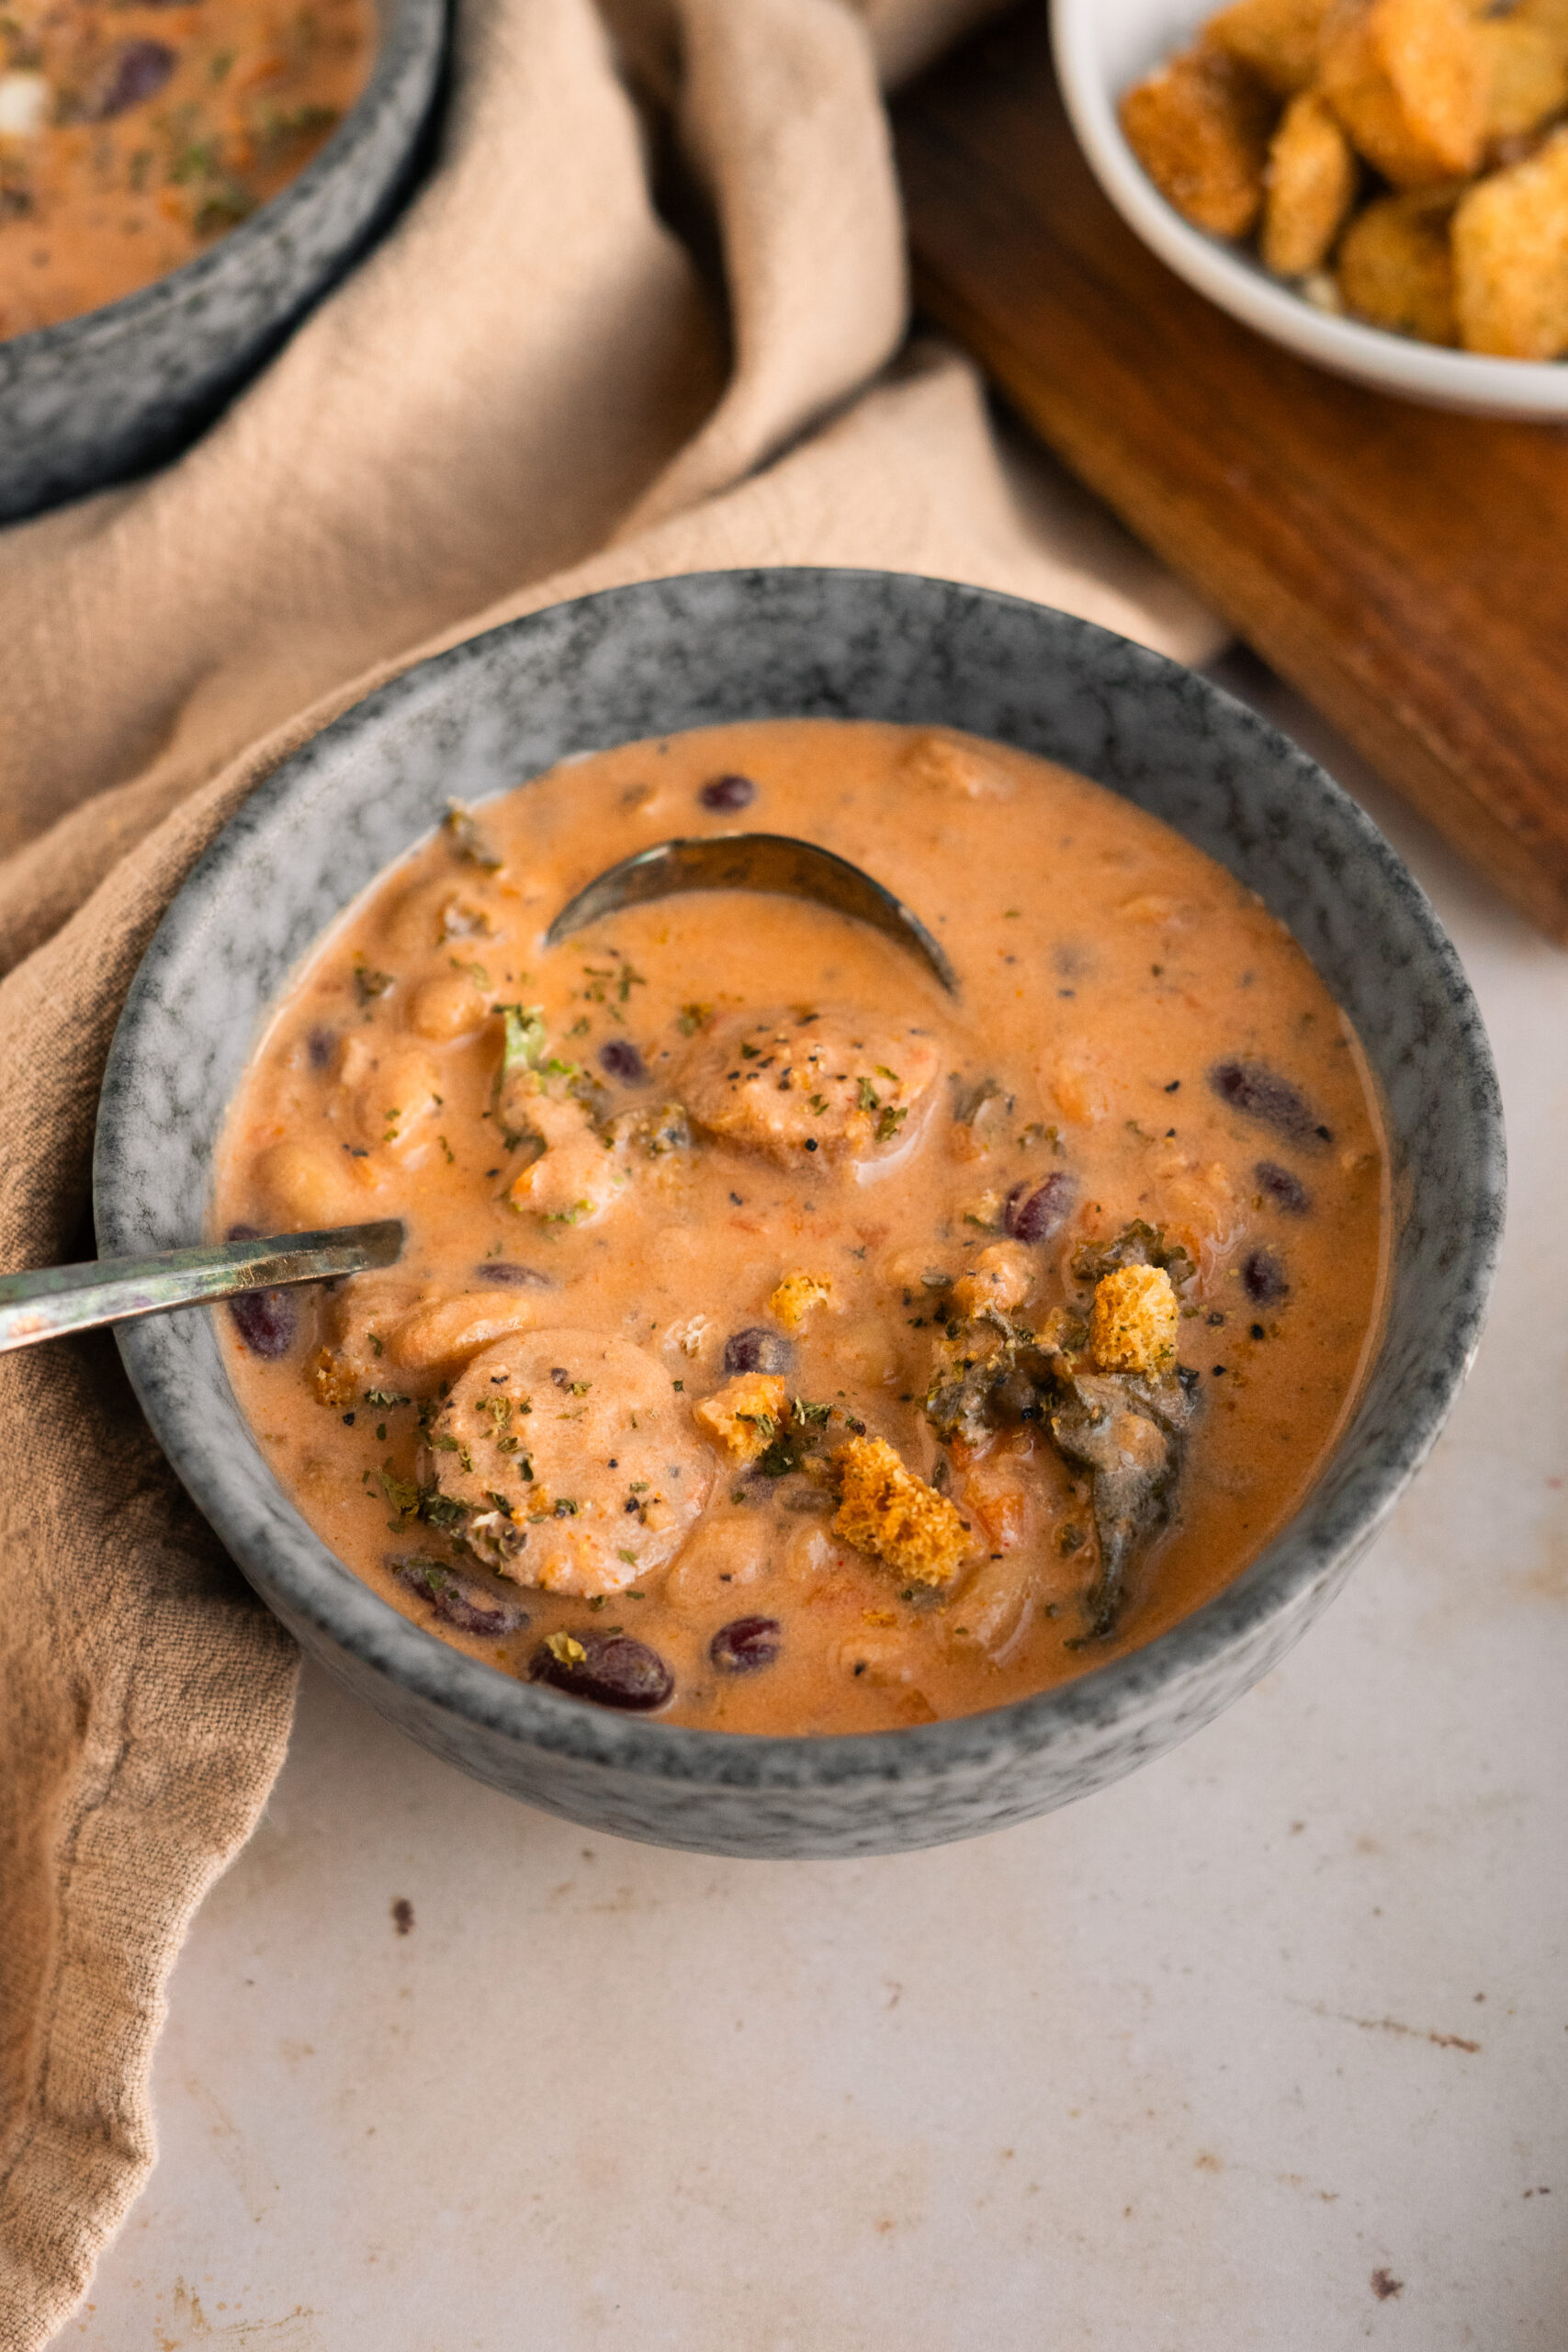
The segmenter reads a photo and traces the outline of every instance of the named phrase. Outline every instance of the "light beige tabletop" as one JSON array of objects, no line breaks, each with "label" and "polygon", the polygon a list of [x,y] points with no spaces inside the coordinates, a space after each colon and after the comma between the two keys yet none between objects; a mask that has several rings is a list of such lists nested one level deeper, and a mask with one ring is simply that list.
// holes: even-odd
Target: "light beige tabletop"
[{"label": "light beige tabletop", "polygon": [[930,1854],[856,1864],[719,1862],[587,1836],[467,1781],[307,1669],[292,1753],[257,1836],[202,1912],[177,1973],[157,2071],[162,2164],[62,2343],[109,2352],[1333,2352],[1365,2341],[1406,2352],[1564,2352],[1568,2304],[1568,957],[1534,936],[1255,666],[1220,665],[1359,791],[1436,899],[1478,989],[1501,1066],[1514,1167],[1502,1283],[1476,1371],[1437,1453],[1347,1592],[1281,1668],[1205,1733],[1100,1796],[1021,1828]]}]

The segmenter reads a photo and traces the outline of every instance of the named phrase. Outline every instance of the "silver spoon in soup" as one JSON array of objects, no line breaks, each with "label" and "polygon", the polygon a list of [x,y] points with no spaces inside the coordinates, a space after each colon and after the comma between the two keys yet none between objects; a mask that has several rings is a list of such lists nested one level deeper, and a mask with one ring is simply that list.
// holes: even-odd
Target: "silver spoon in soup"
[{"label": "silver spoon in soup", "polygon": [[851,862],[811,842],[763,832],[674,839],[652,845],[606,869],[576,894],[558,914],[545,935],[546,947],[553,948],[572,933],[625,908],[687,891],[739,889],[807,899],[876,928],[921,961],[950,994],[957,994],[957,979],[943,950],[919,918],[887,888]]},{"label": "silver spoon in soup", "polygon": [[290,1286],[390,1266],[399,1261],[406,1235],[400,1219],[388,1219],[342,1228],[274,1237],[238,1233],[223,1243],[180,1250],[137,1260],[106,1260],[0,1277],[0,1353],[70,1333],[211,1301],[229,1299],[243,1337],[262,1356],[283,1353],[293,1335],[294,1315],[284,1295]]},{"label": "silver spoon in soup", "polygon": [[[246,1342],[263,1357],[286,1351],[296,1318],[284,1295],[290,1286],[390,1266],[399,1261],[406,1235],[401,1220],[390,1219],[328,1230],[269,1237],[236,1232],[226,1241],[133,1261],[111,1260],[0,1276],[0,1353],[73,1332],[226,1298]],[[547,947],[621,908],[690,890],[745,889],[809,899],[877,929],[919,959],[950,994],[958,992],[953,967],[932,934],[909,908],[863,869],[817,844],[785,836],[746,833],[666,841],[640,852],[599,874],[558,912],[545,937]]]}]

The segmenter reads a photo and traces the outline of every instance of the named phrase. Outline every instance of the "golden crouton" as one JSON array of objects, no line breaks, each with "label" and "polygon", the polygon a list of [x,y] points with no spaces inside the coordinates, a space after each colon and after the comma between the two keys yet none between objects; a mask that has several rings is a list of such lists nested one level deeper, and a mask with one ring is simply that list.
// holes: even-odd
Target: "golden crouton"
[{"label": "golden crouton", "polygon": [[1217,236],[1242,237],[1252,229],[1262,208],[1264,169],[1275,106],[1266,87],[1228,52],[1216,48],[1192,51],[1160,68],[1126,94],[1120,108],[1122,130],[1141,164],[1166,198],[1194,225]]},{"label": "golden crouton", "polygon": [[357,1383],[355,1368],[338,1352],[324,1346],[318,1349],[310,1359],[306,1368],[309,1381],[320,1403],[334,1409],[353,1404],[355,1398]]},{"label": "golden crouton", "polygon": [[1266,266],[1282,276],[1302,276],[1319,267],[1332,247],[1353,203],[1359,175],[1357,162],[1337,118],[1317,93],[1309,90],[1291,100],[1269,149],[1260,247]]},{"label": "golden crouton", "polygon": [[1289,97],[1307,88],[1315,77],[1320,32],[1330,0],[1235,0],[1207,22],[1201,34],[1204,42],[1223,49],[1249,69],[1278,96]]},{"label": "golden crouton", "polygon": [[1449,233],[1454,191],[1415,191],[1374,199],[1345,232],[1337,255],[1337,280],[1348,310],[1371,324],[1436,344],[1452,344],[1458,339],[1454,310],[1454,270]]},{"label": "golden crouton", "polygon": [[1037,1263],[1032,1251],[1018,1242],[1000,1242],[980,1250],[971,1269],[954,1282],[951,1294],[952,1304],[960,1316],[972,1317],[989,1306],[1006,1314],[1025,1302],[1033,1284]]},{"label": "golden crouton", "polygon": [[840,1504],[832,1524],[834,1532],[855,1548],[879,1558],[901,1577],[939,1588],[952,1580],[968,1547],[968,1533],[955,1506],[906,1468],[894,1447],[880,1439],[858,1436],[839,1448],[831,1458],[840,1478]]},{"label": "golden crouton", "polygon": [[1398,187],[1417,187],[1472,173],[1481,160],[1486,107],[1487,76],[1475,26],[1461,0],[1337,0],[1321,35],[1321,87],[1357,150]]},{"label": "golden crouton", "polygon": [[1507,16],[1480,17],[1473,29],[1483,58],[1486,89],[1484,136],[1489,143],[1525,137],[1568,106],[1568,26],[1560,8],[1555,22],[1526,1]]},{"label": "golden crouton", "polygon": [[1558,130],[1533,156],[1486,179],[1465,194],[1453,217],[1454,297],[1461,341],[1469,351],[1547,362],[1568,353],[1568,128]]},{"label": "golden crouton", "polygon": [[1102,1371],[1141,1374],[1167,1372],[1174,1363],[1179,1316],[1178,1297],[1168,1273],[1162,1268],[1135,1264],[1115,1270],[1097,1283],[1091,1313],[1089,1347],[1095,1363]]},{"label": "golden crouton", "polygon": [[693,1406],[694,1417],[705,1431],[724,1445],[737,1461],[758,1459],[773,1442],[785,1413],[788,1385],[782,1376],[763,1374],[744,1374],[730,1379],[721,1389]]},{"label": "golden crouton", "polygon": [[769,1311],[790,1330],[798,1329],[817,1307],[832,1302],[833,1289],[830,1280],[815,1276],[803,1271],[795,1271],[785,1275],[769,1299]]}]

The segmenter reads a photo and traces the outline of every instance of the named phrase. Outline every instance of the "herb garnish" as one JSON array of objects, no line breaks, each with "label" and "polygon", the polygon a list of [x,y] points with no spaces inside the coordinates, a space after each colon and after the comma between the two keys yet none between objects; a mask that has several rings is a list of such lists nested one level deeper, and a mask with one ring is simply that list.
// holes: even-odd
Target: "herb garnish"
[{"label": "herb garnish", "polygon": [[420,1500],[420,1490],[414,1483],[397,1477],[389,1461],[383,1464],[378,1475],[383,1492],[389,1506],[402,1518],[411,1518],[418,1514]]},{"label": "herb garnish", "polygon": [[499,872],[503,863],[469,811],[456,800],[449,802],[441,824],[459,859],[486,872]]},{"label": "herb garnish", "polygon": [[355,959],[354,969],[355,985],[360,1004],[367,1005],[384,995],[395,986],[395,974],[370,968],[362,956]]}]

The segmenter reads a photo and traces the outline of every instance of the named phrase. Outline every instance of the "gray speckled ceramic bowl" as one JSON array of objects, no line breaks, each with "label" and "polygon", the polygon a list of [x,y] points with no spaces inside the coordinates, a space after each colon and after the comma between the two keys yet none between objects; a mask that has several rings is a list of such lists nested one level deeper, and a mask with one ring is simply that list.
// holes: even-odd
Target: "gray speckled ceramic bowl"
[{"label": "gray speckled ceramic bowl", "polygon": [[409,184],[439,81],[446,43],[446,0],[378,0],[380,43],[367,89],[333,137],[294,181],[248,220],[187,265],[122,300],[54,326],[0,342],[0,522],[20,518],[144,470],[172,455],[201,428],[385,225]]},{"label": "gray speckled ceramic bowl", "polygon": [[682,728],[783,714],[953,724],[1085,771],[1168,820],[1254,888],[1293,931],[1359,1029],[1387,1098],[1400,1206],[1386,1338],[1350,1429],[1295,1521],[1223,1595],[1142,1649],[1060,1689],[966,1719],[871,1735],[793,1740],[716,1734],[604,1712],[465,1657],[393,1611],[336,1561],[280,1492],[234,1402],[208,1309],[122,1328],[119,1346],[140,1397],[177,1472],[257,1589],[322,1664],[412,1736],[484,1781],[589,1826],[650,1841],[742,1856],[855,1855],[925,1845],[998,1827],[1096,1790],[1201,1726],[1274,1665],[1337,1589],[1429,1448],[1464,1376],[1481,1326],[1503,1219],[1505,1151],[1494,1069],[1474,1001],[1426,898],[1365,816],[1303,752],[1201,677],[1086,623],[1007,597],[926,579],[846,571],[781,570],[709,574],[624,588],[536,614],[421,665],[336,721],[256,792],[190,876],[152,942],[126,1005],[106,1075],[97,1133],[96,1205],[100,1250],[118,1255],[198,1239],[218,1134],[263,1020],[324,928],[389,863],[432,830],[450,796],[476,802],[581,752]]}]

